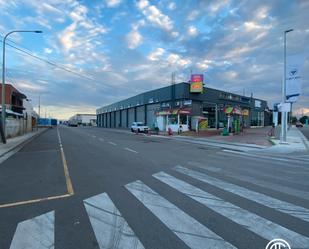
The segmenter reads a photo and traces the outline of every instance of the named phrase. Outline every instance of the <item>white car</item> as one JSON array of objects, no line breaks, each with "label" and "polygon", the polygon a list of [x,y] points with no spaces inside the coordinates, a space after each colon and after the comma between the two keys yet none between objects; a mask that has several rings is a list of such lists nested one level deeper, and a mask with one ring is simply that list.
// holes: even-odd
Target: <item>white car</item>
[{"label": "white car", "polygon": [[149,127],[143,124],[145,123],[142,122],[133,122],[131,127],[131,131],[134,132],[143,132],[147,133],[149,131]]}]

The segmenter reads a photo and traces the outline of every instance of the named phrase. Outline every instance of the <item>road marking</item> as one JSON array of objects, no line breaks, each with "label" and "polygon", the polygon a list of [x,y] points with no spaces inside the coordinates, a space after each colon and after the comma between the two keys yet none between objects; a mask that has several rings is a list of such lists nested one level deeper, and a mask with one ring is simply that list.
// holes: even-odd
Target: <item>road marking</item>
[{"label": "road marking", "polygon": [[135,153],[139,153],[138,152],[127,147],[126,146],[125,150]]},{"label": "road marking", "polygon": [[133,231],[122,216],[120,212],[106,193],[103,193],[84,200],[84,205],[88,214],[90,221],[100,248],[103,249],[111,248],[124,249],[143,249],[143,246],[136,236]]},{"label": "road marking", "polygon": [[[235,154],[240,155],[246,157],[246,158],[249,157],[255,158],[261,160],[267,160],[269,163],[269,160],[279,161],[286,162],[295,162],[295,161],[295,158],[281,158],[264,155],[258,154],[254,154],[243,152],[233,150],[223,149],[221,153],[220,151],[216,154],[221,154],[225,155],[227,154],[223,152],[228,152],[230,156],[231,155]],[[299,163],[300,163],[305,160],[302,160],[296,159],[297,160],[296,162]],[[305,168],[304,167],[296,165],[293,165],[293,166],[301,168]]]},{"label": "road marking", "polygon": [[193,199],[240,225],[262,237],[268,240],[272,240],[274,238],[279,238],[294,239],[291,241],[291,245],[296,248],[306,248],[309,243],[309,238],[308,238],[286,228],[248,211],[230,203],[223,200],[211,194],[189,184],[170,175],[163,172],[160,172],[152,175],[157,179]]},{"label": "road marking", "polygon": [[96,136],[94,135],[91,136],[94,138],[96,138]]},{"label": "road marking", "polygon": [[62,144],[61,139],[60,133],[58,127],[57,129],[58,136],[60,147],[61,155],[64,171],[66,182],[67,190],[70,195],[73,195],[74,193],[72,182],[70,177],[67,163],[65,155]]},{"label": "road marking", "polygon": [[229,248],[235,248],[216,234],[190,216],[162,197],[157,193],[140,181],[136,181],[126,185],[126,188],[145,206],[158,218],[178,237],[186,244],[191,248],[198,249]]},{"label": "road marking", "polygon": [[72,196],[71,194],[65,194],[63,195],[53,196],[42,198],[35,199],[24,201],[9,203],[6,204],[2,204],[1,203],[0,208],[5,208],[10,207],[23,205],[36,203],[46,201],[65,198]]},{"label": "road marking", "polygon": [[99,138],[99,140],[103,142],[105,140],[103,138]]},{"label": "road marking", "polygon": [[118,144],[111,142],[107,142],[110,144],[116,146]]},{"label": "road marking", "polygon": [[50,212],[25,221],[19,223],[17,227],[11,244],[10,249],[54,249],[54,211]]},{"label": "road marking", "polygon": [[199,172],[191,170],[181,166],[176,166],[174,169],[179,172],[186,175],[198,180],[209,184],[242,197],[258,203],[281,212],[295,217],[303,220],[309,222],[309,210],[305,208],[271,197],[239,186],[231,183],[226,182]]}]

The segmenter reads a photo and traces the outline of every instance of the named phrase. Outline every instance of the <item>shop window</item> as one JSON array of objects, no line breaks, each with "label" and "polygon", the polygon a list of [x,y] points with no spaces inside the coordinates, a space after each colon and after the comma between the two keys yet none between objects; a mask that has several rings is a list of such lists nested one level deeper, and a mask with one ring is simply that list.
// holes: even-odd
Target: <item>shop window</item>
[{"label": "shop window", "polygon": [[168,119],[168,123],[171,124],[178,124],[178,115],[169,115]]},{"label": "shop window", "polygon": [[180,114],[180,124],[187,124],[187,115]]}]

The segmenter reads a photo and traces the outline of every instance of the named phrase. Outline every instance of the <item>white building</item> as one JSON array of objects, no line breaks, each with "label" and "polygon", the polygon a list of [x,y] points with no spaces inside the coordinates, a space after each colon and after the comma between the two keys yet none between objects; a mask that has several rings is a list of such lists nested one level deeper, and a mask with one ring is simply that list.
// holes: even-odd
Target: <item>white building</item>
[{"label": "white building", "polygon": [[69,123],[83,126],[96,126],[96,114],[76,114],[69,119]]}]

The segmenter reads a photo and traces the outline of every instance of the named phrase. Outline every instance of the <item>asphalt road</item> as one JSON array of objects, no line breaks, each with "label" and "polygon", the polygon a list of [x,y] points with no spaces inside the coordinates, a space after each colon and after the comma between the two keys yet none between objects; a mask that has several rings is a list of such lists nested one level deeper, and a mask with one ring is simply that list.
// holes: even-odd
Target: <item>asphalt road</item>
[{"label": "asphalt road", "polygon": [[150,136],[137,135],[124,131],[118,131],[100,128],[79,128],[59,127],[59,129],[51,129],[29,143],[21,150],[0,165],[0,249],[41,248],[69,249],[126,248],[180,249],[191,248],[243,248],[258,249],[265,248],[270,240],[280,238],[289,242],[292,248],[309,248],[309,158],[303,156],[295,159],[260,158],[236,154],[217,148]]}]

